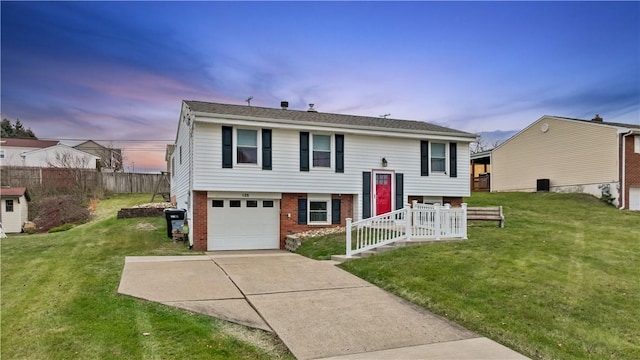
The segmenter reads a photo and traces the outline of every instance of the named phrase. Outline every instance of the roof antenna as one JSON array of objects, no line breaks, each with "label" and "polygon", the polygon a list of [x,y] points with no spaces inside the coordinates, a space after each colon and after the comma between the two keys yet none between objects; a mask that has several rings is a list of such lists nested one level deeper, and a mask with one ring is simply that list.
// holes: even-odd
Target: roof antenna
[{"label": "roof antenna", "polygon": [[380,115],[380,117],[385,119],[392,114],[388,113],[386,114]]},{"label": "roof antenna", "polygon": [[251,106],[250,103],[253,98],[253,96],[248,97],[245,101],[248,103],[248,106]]}]

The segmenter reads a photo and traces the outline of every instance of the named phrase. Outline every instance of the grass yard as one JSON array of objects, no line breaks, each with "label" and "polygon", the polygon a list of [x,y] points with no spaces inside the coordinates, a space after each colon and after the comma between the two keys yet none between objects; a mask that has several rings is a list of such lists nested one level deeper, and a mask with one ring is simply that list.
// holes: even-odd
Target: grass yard
[{"label": "grass yard", "polygon": [[209,317],[117,294],[117,290],[125,256],[195,254],[182,244],[175,244],[166,237],[166,224],[164,218],[115,219],[118,208],[149,202],[150,194],[135,194],[118,196],[101,201],[93,221],[64,232],[48,234],[11,236],[0,241],[1,261],[1,359],[197,359],[256,359],[293,358],[278,339],[261,331],[246,328]]},{"label": "grass yard", "polygon": [[[503,205],[506,218],[505,229],[498,229],[495,222],[472,222],[468,230],[469,240],[405,248],[342,264],[343,268],[385,289],[535,359],[640,359],[640,213],[617,210],[588,195],[545,193],[475,193],[466,200],[470,206]],[[300,253],[320,258],[331,254],[344,253],[344,234],[309,240],[299,249]]]}]

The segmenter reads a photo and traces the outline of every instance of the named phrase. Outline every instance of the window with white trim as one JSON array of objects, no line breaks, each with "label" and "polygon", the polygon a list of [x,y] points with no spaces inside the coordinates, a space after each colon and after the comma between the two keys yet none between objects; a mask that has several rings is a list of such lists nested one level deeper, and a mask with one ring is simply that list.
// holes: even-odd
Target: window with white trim
[{"label": "window with white trim", "polygon": [[258,146],[259,148],[258,132],[257,130],[245,129],[236,129],[236,164],[258,164]]},{"label": "window with white trim", "polygon": [[4,159],[5,157],[5,151],[4,149],[0,149],[0,159]]},{"label": "window with white trim", "polygon": [[332,150],[332,146],[331,135],[327,135],[313,134],[312,139],[312,166],[315,168],[331,168]]},{"label": "window with white trim", "polygon": [[634,152],[640,154],[640,135],[635,135],[634,138]]},{"label": "window with white trim", "polygon": [[320,196],[315,197],[310,197],[308,200],[308,224],[312,225],[315,224],[331,224],[331,201],[330,197]]},{"label": "window with white trim", "polygon": [[446,173],[447,157],[446,158],[447,147],[445,143],[438,143],[432,142],[430,152],[430,168],[432,173]]}]

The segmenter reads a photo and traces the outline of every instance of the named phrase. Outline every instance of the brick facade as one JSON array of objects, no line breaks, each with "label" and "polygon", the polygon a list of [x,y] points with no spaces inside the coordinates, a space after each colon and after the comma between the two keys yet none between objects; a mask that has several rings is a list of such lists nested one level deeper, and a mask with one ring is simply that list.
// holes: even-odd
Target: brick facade
[{"label": "brick facade", "polygon": [[[624,168],[625,172],[624,177],[624,203],[625,209],[629,209],[629,192],[631,187],[640,187],[640,154],[634,152],[634,136],[622,136],[621,134],[621,147],[624,140],[624,145],[620,151],[621,157],[622,157],[622,151],[624,148]],[[621,158],[619,163],[622,163],[623,158]],[[639,137],[640,135],[634,135]]]},{"label": "brick facade", "polygon": [[309,194],[303,193],[283,193],[280,204],[281,208],[280,219],[280,248],[284,249],[286,235],[302,232],[314,229],[341,226],[346,226],[346,218],[353,218],[353,195],[332,195],[332,199],[341,199],[341,217],[340,224],[320,225],[316,225],[298,224],[298,199],[307,198]]},{"label": "brick facade", "polygon": [[193,191],[193,215],[191,221],[191,227],[193,242],[193,250],[206,251],[207,249],[208,236],[207,231],[208,226],[207,223],[207,191]]}]

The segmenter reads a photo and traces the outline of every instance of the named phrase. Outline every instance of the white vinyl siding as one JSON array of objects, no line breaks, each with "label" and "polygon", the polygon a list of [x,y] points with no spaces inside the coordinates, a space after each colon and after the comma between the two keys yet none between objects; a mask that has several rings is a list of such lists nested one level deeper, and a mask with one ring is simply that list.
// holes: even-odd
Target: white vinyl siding
[{"label": "white vinyl siding", "polygon": [[387,169],[404,174],[404,186],[405,202],[407,194],[430,196],[464,197],[470,195],[469,174],[469,152],[468,143],[458,142],[457,167],[458,173],[456,179],[445,176],[420,177],[420,139],[415,139],[349,134],[344,134],[344,173],[336,173],[332,171],[317,171],[303,172],[299,171],[299,129],[272,129],[272,159],[273,167],[271,171],[265,171],[258,167],[235,167],[231,169],[222,169],[221,125],[198,122],[196,131],[193,132],[194,144],[193,189],[206,191],[273,192],[333,194],[354,194],[362,197],[362,172],[380,168],[383,156],[388,162]]},{"label": "white vinyl siding", "polygon": [[[543,117],[493,151],[491,161],[491,183],[492,191],[536,191],[536,179],[549,179],[551,187],[562,186],[582,186],[592,184],[610,183],[618,181],[618,136],[616,128],[581,121],[557,119],[552,117]],[[542,128],[545,123],[546,131]]]},{"label": "white vinyl siding", "polygon": [[[176,197],[176,207],[188,210],[187,217],[191,216],[192,207],[191,199],[190,178],[193,174],[192,169],[192,143],[190,139],[190,126],[197,127],[197,122],[195,125],[192,120],[188,121],[184,119],[191,115],[184,104],[178,126],[176,141],[176,150],[173,155],[175,166],[172,167],[171,195]],[[181,162],[174,158],[179,157],[178,150],[181,146],[183,150],[183,162]]]}]

